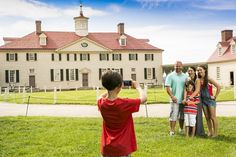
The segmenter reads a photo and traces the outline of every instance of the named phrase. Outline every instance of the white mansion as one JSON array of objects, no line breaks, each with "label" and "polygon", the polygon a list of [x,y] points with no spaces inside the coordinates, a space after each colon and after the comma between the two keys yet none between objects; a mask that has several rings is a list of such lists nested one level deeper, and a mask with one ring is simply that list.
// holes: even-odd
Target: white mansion
[{"label": "white mansion", "polygon": [[41,29],[41,21],[36,21],[36,31],[20,38],[10,38],[4,37],[5,44],[0,47],[0,87],[16,86],[30,86],[42,89],[46,87],[49,89],[53,89],[55,87],[65,89],[94,87],[98,86],[101,87],[101,75],[108,69],[118,71],[123,77],[123,79],[134,79],[141,83],[154,84],[162,84],[162,54],[163,50],[155,47],[149,44],[147,39],[137,39],[129,35],[124,32],[124,23],[118,23],[118,31],[111,33],[107,32],[89,33],[88,30],[88,18],[83,15],[82,6],[80,8],[80,16],[74,18],[75,24],[75,32],[65,32],[43,31]]}]

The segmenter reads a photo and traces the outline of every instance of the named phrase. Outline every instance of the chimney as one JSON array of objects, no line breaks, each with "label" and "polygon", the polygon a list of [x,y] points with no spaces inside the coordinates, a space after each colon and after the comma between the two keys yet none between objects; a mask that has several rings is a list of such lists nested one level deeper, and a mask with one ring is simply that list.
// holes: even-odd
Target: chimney
[{"label": "chimney", "polygon": [[221,31],[221,34],[222,42],[226,42],[228,40],[233,37],[233,30],[225,30]]},{"label": "chimney", "polygon": [[117,26],[119,35],[123,35],[124,33],[124,23],[119,23]]},{"label": "chimney", "polygon": [[36,27],[36,34],[41,34],[42,33],[41,28],[41,21],[37,21],[39,20],[35,21]]}]

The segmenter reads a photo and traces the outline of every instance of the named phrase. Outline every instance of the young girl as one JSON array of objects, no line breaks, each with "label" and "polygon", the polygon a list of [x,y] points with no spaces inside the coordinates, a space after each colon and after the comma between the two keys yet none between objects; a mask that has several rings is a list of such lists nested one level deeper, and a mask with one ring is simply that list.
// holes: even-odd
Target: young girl
[{"label": "young girl", "polygon": [[185,126],[185,130],[186,136],[189,136],[190,134],[190,127],[191,129],[191,136],[193,137],[195,134],[196,116],[197,114],[197,105],[200,101],[199,98],[199,94],[192,98],[190,98],[190,97],[195,90],[195,85],[194,81],[190,80],[186,82],[185,87],[186,85],[185,95],[186,99],[184,109],[184,114]]}]

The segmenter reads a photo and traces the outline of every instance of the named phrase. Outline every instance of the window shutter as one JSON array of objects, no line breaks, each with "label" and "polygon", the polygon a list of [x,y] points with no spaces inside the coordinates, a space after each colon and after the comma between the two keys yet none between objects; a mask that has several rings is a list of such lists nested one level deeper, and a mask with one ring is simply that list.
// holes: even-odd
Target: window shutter
[{"label": "window shutter", "polygon": [[60,73],[61,81],[63,81],[64,77],[63,73],[63,69],[60,69]]},{"label": "window shutter", "polygon": [[52,54],[51,57],[52,61],[54,61],[54,54]]},{"label": "window shutter", "polygon": [[80,80],[79,79],[79,73],[78,69],[75,69],[76,75],[76,81]]},{"label": "window shutter", "polygon": [[54,79],[54,70],[52,69],[50,69],[51,80],[53,83]]},{"label": "window shutter", "polygon": [[119,55],[119,59],[121,62],[122,58],[121,54],[119,54]]},{"label": "window shutter", "polygon": [[6,60],[9,61],[9,53],[7,53],[6,56]]},{"label": "window shutter", "polygon": [[138,54],[136,54],[136,60],[138,60]]},{"label": "window shutter", "polygon": [[145,54],[145,61],[147,61],[147,54]]},{"label": "window shutter", "polygon": [[5,70],[5,82],[8,83],[9,83],[9,71],[7,70]]},{"label": "window shutter", "polygon": [[67,61],[71,60],[70,59],[70,57],[68,53],[67,55]]},{"label": "window shutter", "polygon": [[77,54],[74,54],[74,61],[77,61]]},{"label": "window shutter", "polygon": [[19,54],[15,53],[15,61],[18,61],[18,55]]},{"label": "window shutter", "polygon": [[107,61],[109,61],[109,54],[107,54]]},{"label": "window shutter", "polygon": [[69,69],[66,69],[66,80],[69,81]]},{"label": "window shutter", "polygon": [[129,60],[131,60],[131,54],[129,54]]},{"label": "window shutter", "polygon": [[26,53],[26,60],[29,61],[29,55],[30,54]]},{"label": "window shutter", "polygon": [[152,60],[153,62],[154,58],[154,54],[151,54]]},{"label": "window shutter", "polygon": [[88,54],[88,61],[90,61],[90,54]]},{"label": "window shutter", "polygon": [[16,83],[19,83],[19,78],[20,80],[19,75],[19,70],[16,70]]},{"label": "window shutter", "polygon": [[153,78],[154,80],[156,76],[155,75],[155,68],[152,69],[153,71],[152,70],[153,74]]},{"label": "window shutter", "polygon": [[59,61],[61,61],[62,57],[61,59],[61,54],[59,54]]},{"label": "window shutter", "polygon": [[122,77],[123,79],[123,70],[124,69],[120,68],[120,74]]},{"label": "window shutter", "polygon": [[112,54],[112,59],[114,62],[114,54]]},{"label": "window shutter", "polygon": [[144,68],[144,79],[147,79],[147,68]]},{"label": "window shutter", "polygon": [[99,80],[101,80],[102,71],[100,67],[99,70]]},{"label": "window shutter", "polygon": [[80,61],[82,61],[82,54],[80,54]]},{"label": "window shutter", "polygon": [[37,53],[34,54],[35,58],[35,61],[37,61]]},{"label": "window shutter", "polygon": [[101,55],[102,55],[100,52],[99,56],[100,62],[102,59]]}]

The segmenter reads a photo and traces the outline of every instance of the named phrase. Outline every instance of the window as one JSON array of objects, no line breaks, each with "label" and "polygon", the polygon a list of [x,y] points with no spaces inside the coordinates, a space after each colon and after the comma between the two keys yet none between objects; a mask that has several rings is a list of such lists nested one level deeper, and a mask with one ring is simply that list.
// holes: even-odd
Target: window
[{"label": "window", "polygon": [[80,54],[80,60],[83,61],[89,61],[90,59],[90,55],[88,54]]},{"label": "window", "polygon": [[6,60],[9,61],[17,61],[18,59],[18,54],[16,53],[7,53],[6,56]]},{"label": "window", "polygon": [[5,82],[8,83],[18,83],[19,81],[19,70],[5,70]]},{"label": "window", "polygon": [[153,61],[154,59],[154,55],[152,54],[145,54],[145,61]]},{"label": "window", "polygon": [[129,54],[129,60],[136,60],[137,62],[138,58],[138,54]]},{"label": "window", "polygon": [[70,54],[67,54],[67,61],[71,60],[70,59]]},{"label": "window", "polygon": [[60,81],[60,75],[61,77],[60,69],[55,69],[54,72],[54,81]]},{"label": "window", "polygon": [[236,52],[236,45],[234,45],[236,44],[232,45],[232,53],[235,54]]},{"label": "window", "polygon": [[121,39],[121,46],[126,46],[126,39]]},{"label": "window", "polygon": [[36,61],[37,59],[37,53],[26,53],[26,60],[29,61]]},{"label": "window", "polygon": [[100,61],[109,61],[109,54],[100,54]]},{"label": "window", "polygon": [[135,68],[131,68],[131,72],[135,72],[136,69]]},{"label": "window", "polygon": [[122,57],[121,59],[121,54],[112,54],[112,60],[115,61],[121,61]]},{"label": "window", "polygon": [[35,70],[33,69],[29,69],[30,74],[34,74]]},{"label": "window", "polygon": [[121,74],[122,78],[123,76],[123,70],[121,67],[120,69],[116,68],[99,68],[99,81],[101,79],[102,75],[108,71],[109,70],[115,71]]},{"label": "window", "polygon": [[70,81],[74,81],[75,79],[75,69],[69,69],[69,71]]},{"label": "window", "polygon": [[156,78],[155,73],[155,68],[144,68],[144,78],[147,79],[155,79]]},{"label": "window", "polygon": [[218,81],[220,78],[220,67],[216,67],[216,72],[217,76],[216,77]]}]

